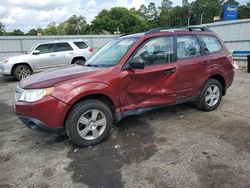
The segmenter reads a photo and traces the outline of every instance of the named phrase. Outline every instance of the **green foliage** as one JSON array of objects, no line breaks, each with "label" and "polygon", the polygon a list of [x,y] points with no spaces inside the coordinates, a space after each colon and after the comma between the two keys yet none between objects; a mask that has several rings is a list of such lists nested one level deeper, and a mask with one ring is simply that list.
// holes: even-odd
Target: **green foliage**
[{"label": "green foliage", "polygon": [[81,16],[72,15],[69,19],[64,22],[60,24],[59,23],[58,30],[58,34],[63,35],[71,35],[84,34],[84,30],[86,26],[87,23],[85,17]]},{"label": "green foliage", "polygon": [[203,23],[208,23],[213,22],[213,18],[216,16],[220,16],[221,15],[222,7],[220,0],[196,0],[191,3],[191,7],[192,15],[191,24],[200,24],[201,17],[203,14]]},{"label": "green foliage", "polygon": [[238,17],[239,19],[243,19],[250,18],[250,5],[249,3],[247,7],[246,5],[239,6],[239,13]]},{"label": "green foliage", "polygon": [[55,22],[50,23],[47,27],[47,28],[44,29],[42,33],[44,35],[57,35],[58,33],[57,27]]},{"label": "green foliage", "polygon": [[20,29],[16,29],[11,32],[7,33],[7,35],[14,36],[23,36],[24,35],[24,31],[23,33]]},{"label": "green foliage", "polygon": [[126,8],[120,7],[115,7],[110,10],[102,10],[95,18],[92,22],[92,26],[91,27],[93,32],[97,34],[102,33],[108,33],[112,34],[117,31],[120,31],[121,33],[136,32],[144,31],[147,27],[147,25],[146,24],[134,10],[131,11]]},{"label": "green foliage", "polygon": [[5,27],[0,21],[0,36],[3,36],[5,32]]},{"label": "green foliage", "polygon": [[28,32],[27,31],[26,35],[31,36],[36,36],[38,32],[37,33],[37,29],[34,28],[32,29]]}]

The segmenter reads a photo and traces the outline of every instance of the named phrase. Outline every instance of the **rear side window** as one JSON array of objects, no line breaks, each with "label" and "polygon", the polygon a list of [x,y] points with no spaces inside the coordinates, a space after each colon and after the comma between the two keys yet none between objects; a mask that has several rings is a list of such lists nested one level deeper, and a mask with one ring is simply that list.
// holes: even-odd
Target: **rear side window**
[{"label": "rear side window", "polygon": [[151,39],[141,46],[134,56],[135,57],[140,57],[145,60],[145,66],[157,65],[162,64],[168,63],[173,61],[173,53],[174,55],[173,44],[174,42],[173,37],[159,37]]},{"label": "rear side window", "polygon": [[54,51],[54,45],[52,44],[41,44],[43,45],[40,45],[35,49],[38,50],[40,51],[40,54],[51,53]]},{"label": "rear side window", "polygon": [[80,49],[84,49],[88,48],[88,45],[84,42],[74,42],[75,45]]},{"label": "rear side window", "polygon": [[222,48],[222,47],[217,38],[213,36],[204,35],[200,35],[199,37],[206,52],[206,54],[210,54],[215,53],[221,50]]},{"label": "rear side window", "polygon": [[189,35],[185,35],[187,36],[177,36],[177,59],[183,59],[193,57],[201,56],[201,49],[199,44],[198,41],[195,36]]},{"label": "rear side window", "polygon": [[56,52],[69,51],[73,50],[71,46],[67,43],[56,43]]}]

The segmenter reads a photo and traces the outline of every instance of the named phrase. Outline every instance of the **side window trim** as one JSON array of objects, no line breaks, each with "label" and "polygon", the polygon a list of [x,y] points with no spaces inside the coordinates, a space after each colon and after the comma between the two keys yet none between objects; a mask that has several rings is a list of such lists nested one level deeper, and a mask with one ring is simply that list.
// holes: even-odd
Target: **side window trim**
[{"label": "side window trim", "polygon": [[201,56],[207,55],[206,52],[204,45],[202,45],[202,42],[199,36],[200,35],[195,35],[195,37],[197,40],[200,46],[201,50]]},{"label": "side window trim", "polygon": [[[204,50],[204,55],[208,56],[206,55],[212,55],[223,51],[223,46],[221,42],[216,36],[212,35],[204,34],[199,34],[201,35],[197,35],[197,37],[201,44],[201,46]],[[220,47],[220,50],[212,53],[206,53],[206,51],[201,38],[203,36],[208,37],[212,37],[216,39]]]},{"label": "side window trim", "polygon": [[[74,50],[71,45],[67,42],[57,42],[59,43],[54,43],[54,47],[53,50],[54,48],[54,53],[63,52],[69,51],[73,51]],[[68,44],[70,46],[71,50],[58,51],[57,48],[58,50],[57,44]]]},{"label": "side window trim", "polygon": [[[126,61],[123,66],[121,70],[126,70],[128,67],[129,60],[141,49],[141,47],[149,41],[153,39],[168,37],[173,37],[173,61],[166,63],[164,64],[167,64],[176,63],[175,50],[175,35],[164,35],[160,36],[157,36],[151,37],[145,40],[137,47]],[[150,65],[153,66],[158,66],[156,65]],[[147,67],[151,67],[149,66],[144,66]]]},{"label": "side window trim", "polygon": [[[174,36],[176,36],[176,50],[175,48],[176,54],[176,61],[184,60],[192,58],[197,58],[203,56],[203,51],[200,43],[195,34],[179,34]],[[180,59],[178,59],[177,52],[178,51],[177,48],[178,48],[177,41],[177,37],[179,37],[180,36],[190,36],[194,37],[197,41],[201,51],[201,55],[193,57],[188,57]]]},{"label": "side window trim", "polygon": [[52,46],[52,52],[42,53],[39,55],[46,54],[55,53],[55,44],[54,43],[43,43],[45,44],[40,44],[36,46],[37,47],[33,50],[32,55],[34,51],[38,49],[38,47],[42,46],[43,45],[50,45],[51,44]]}]

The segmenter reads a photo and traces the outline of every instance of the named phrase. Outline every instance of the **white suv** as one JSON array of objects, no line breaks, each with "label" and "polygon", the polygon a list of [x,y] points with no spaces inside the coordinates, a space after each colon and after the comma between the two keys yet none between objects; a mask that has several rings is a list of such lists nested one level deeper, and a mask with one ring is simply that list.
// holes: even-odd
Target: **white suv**
[{"label": "white suv", "polygon": [[46,43],[41,43],[34,46],[25,54],[23,55],[11,57],[7,59],[0,63],[0,73],[4,75],[11,75],[15,76],[19,80],[20,80],[30,75],[35,72],[39,72],[52,68],[59,67],[72,64],[83,64],[87,60],[88,60],[93,53],[93,49],[83,40],[79,40],[75,41],[61,41]]}]

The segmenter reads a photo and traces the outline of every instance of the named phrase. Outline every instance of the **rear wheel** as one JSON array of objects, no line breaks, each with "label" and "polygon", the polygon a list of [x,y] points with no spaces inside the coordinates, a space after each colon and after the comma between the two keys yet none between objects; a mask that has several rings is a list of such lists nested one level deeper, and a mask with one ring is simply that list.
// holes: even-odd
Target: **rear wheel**
[{"label": "rear wheel", "polygon": [[73,141],[76,145],[83,146],[88,146],[100,143],[102,141],[107,138],[110,133],[111,128],[113,123],[113,117],[111,112],[108,106],[100,101],[96,100],[84,100],[74,106],[70,112],[66,121],[66,131],[68,135]]},{"label": "rear wheel", "polygon": [[200,95],[196,104],[200,110],[209,111],[216,109],[219,105],[221,101],[223,91],[221,83],[218,80],[214,79],[209,79],[201,91]]},{"label": "rear wheel", "polygon": [[19,65],[15,67],[14,71],[14,75],[18,80],[22,80],[22,79],[31,75],[32,73],[32,72],[31,68],[27,65]]}]

